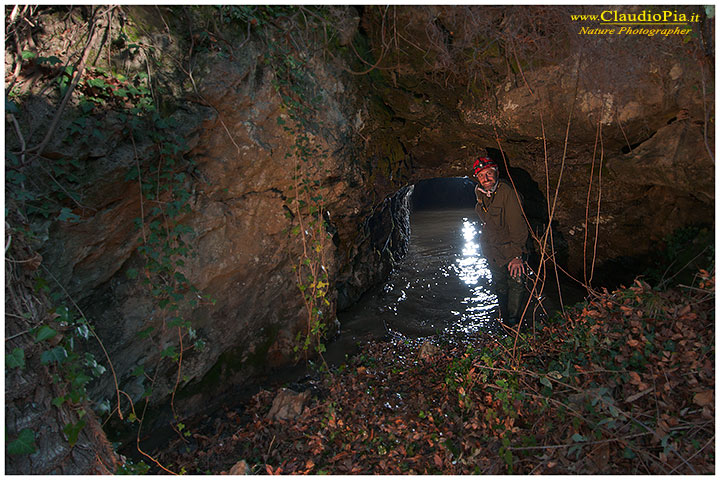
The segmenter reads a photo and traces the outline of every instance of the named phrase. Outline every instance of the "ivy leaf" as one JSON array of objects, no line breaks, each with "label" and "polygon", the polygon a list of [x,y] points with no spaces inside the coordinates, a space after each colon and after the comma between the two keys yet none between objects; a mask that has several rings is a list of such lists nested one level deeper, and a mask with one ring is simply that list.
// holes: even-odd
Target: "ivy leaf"
[{"label": "ivy leaf", "polygon": [[70,446],[74,446],[77,441],[79,434],[82,429],[87,423],[81,419],[76,424],[70,423],[66,424],[63,431],[67,436]]},{"label": "ivy leaf", "polygon": [[49,286],[47,282],[44,278],[40,277],[38,277],[35,283],[34,287],[36,292],[46,291],[50,290]]},{"label": "ivy leaf", "polygon": [[172,317],[168,322],[168,326],[173,327],[184,326],[185,324],[184,320],[180,317]]},{"label": "ivy leaf", "polygon": [[5,359],[6,368],[21,368],[21,369],[25,367],[25,363],[24,350],[20,348],[15,348],[10,354],[6,354]]},{"label": "ivy leaf", "polygon": [[43,325],[39,330],[36,336],[35,342],[38,343],[45,340],[51,339],[57,335],[57,331],[47,325]]},{"label": "ivy leaf", "polygon": [[26,176],[23,174],[19,172],[12,170],[8,170],[6,173],[6,179],[10,181],[12,183],[16,185],[20,185],[26,180]]},{"label": "ivy leaf", "polygon": [[86,82],[88,86],[104,89],[109,87],[109,85],[101,78],[91,78],[86,81]]},{"label": "ivy leaf", "polygon": [[52,402],[52,406],[53,405],[59,408],[65,401],[65,397],[63,396],[58,396],[60,397],[55,397]]},{"label": "ivy leaf", "polygon": [[10,113],[15,114],[19,112],[19,108],[15,102],[6,98],[5,103],[6,113]]},{"label": "ivy leaf", "polygon": [[16,440],[8,444],[7,448],[7,452],[12,455],[33,454],[37,449],[35,442],[35,432],[29,429],[23,429]]},{"label": "ivy leaf", "polygon": [[96,405],[95,410],[99,415],[102,415],[109,412],[110,410],[110,405],[109,400],[106,399],[101,402],[100,402]]},{"label": "ivy leaf", "polygon": [[169,346],[161,352],[161,358],[169,357],[170,358],[175,359],[179,356],[178,355],[176,351],[175,346]]},{"label": "ivy leaf", "polygon": [[91,377],[83,373],[79,373],[72,381],[72,386],[79,389],[84,387],[91,379]]},{"label": "ivy leaf", "polygon": [[24,60],[36,58],[37,56],[38,55],[34,52],[28,51],[23,51],[21,55]]},{"label": "ivy leaf", "polygon": [[153,327],[149,327],[145,329],[137,333],[140,338],[147,338],[152,332],[155,328]]},{"label": "ivy leaf", "polygon": [[627,459],[632,459],[636,457],[636,455],[633,451],[628,445],[624,450],[623,453],[623,457]]},{"label": "ivy leaf", "polygon": [[57,219],[60,221],[78,222],[80,220],[80,216],[79,216],[75,214],[67,207],[63,207]]},{"label": "ivy leaf", "polygon": [[41,364],[61,363],[68,357],[65,347],[57,346],[51,350],[43,352],[41,355]]},{"label": "ivy leaf", "polygon": [[37,59],[39,63],[44,63],[52,66],[63,62],[57,57],[53,55],[49,57],[38,57],[38,59]]},{"label": "ivy leaf", "polygon": [[88,326],[85,324],[80,324],[76,329],[77,334],[83,338],[83,339],[88,340],[90,332]]},{"label": "ivy leaf", "polygon": [[60,306],[55,309],[55,313],[58,315],[57,320],[62,323],[71,323],[71,316],[69,310],[66,306]]}]

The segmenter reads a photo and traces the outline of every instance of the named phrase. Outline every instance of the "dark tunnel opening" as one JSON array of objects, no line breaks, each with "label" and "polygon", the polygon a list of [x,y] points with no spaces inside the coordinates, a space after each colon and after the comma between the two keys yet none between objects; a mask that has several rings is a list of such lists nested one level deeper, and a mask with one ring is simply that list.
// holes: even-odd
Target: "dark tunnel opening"
[{"label": "dark tunnel opening", "polygon": [[452,177],[448,178],[439,178],[425,179],[420,181],[415,184],[411,200],[411,211],[446,208],[473,208],[476,202],[476,198],[474,192],[475,182],[471,179],[467,177]]},{"label": "dark tunnel opening", "polygon": [[[416,183],[410,200],[411,212],[438,209],[455,209],[474,208],[476,201],[475,190],[476,180],[470,177],[442,177],[421,180]],[[522,200],[522,206],[531,230],[540,236],[546,227],[548,220],[548,208],[546,199],[540,190],[538,183],[534,181],[529,173],[523,169],[514,167],[505,168],[505,162],[501,158],[494,158],[501,153],[492,149],[488,149],[489,156],[494,159],[499,167],[500,178],[506,180],[517,189]],[[567,244],[561,233],[553,227],[553,232],[556,250],[556,258],[563,264],[567,256]],[[533,265],[540,261],[537,252],[529,238],[528,242],[529,260]]]},{"label": "dark tunnel opening", "polygon": [[[471,177],[450,177],[446,178],[434,178],[421,180],[416,183],[410,199],[410,214],[432,210],[474,209],[476,203],[475,190],[476,180]],[[548,224],[548,202],[538,184],[525,169],[508,166],[509,162],[504,161],[499,150],[487,149],[488,155],[498,164],[500,177],[515,187],[521,197],[522,205],[530,230],[535,233],[536,238],[541,238]],[[557,227],[557,222],[553,221],[552,236],[552,246],[557,263],[566,269],[568,256],[568,243]],[[530,234],[526,245],[527,253],[527,263],[533,271],[539,271],[540,257],[539,247]],[[473,211],[467,214],[473,221],[478,219]]]}]

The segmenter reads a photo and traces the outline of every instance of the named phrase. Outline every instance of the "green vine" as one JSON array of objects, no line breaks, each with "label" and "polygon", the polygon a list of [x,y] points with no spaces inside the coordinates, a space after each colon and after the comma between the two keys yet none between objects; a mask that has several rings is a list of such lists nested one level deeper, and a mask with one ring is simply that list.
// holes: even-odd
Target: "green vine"
[{"label": "green vine", "polygon": [[275,75],[274,85],[281,98],[287,114],[278,118],[277,122],[295,140],[292,149],[284,157],[292,167],[292,179],[291,194],[286,203],[287,215],[293,224],[289,229],[290,235],[298,239],[302,250],[293,266],[297,286],[302,296],[306,317],[305,331],[300,331],[296,336],[295,352],[307,352],[311,347],[321,355],[326,349],[324,342],[330,324],[331,306],[329,298],[329,276],[326,267],[327,243],[330,237],[324,216],[326,211],[318,173],[322,171],[329,152],[321,145],[316,133],[321,131],[323,124],[316,120],[322,97],[311,89],[313,79],[305,56],[295,53],[290,45],[279,42],[269,42],[268,62],[274,67]]},{"label": "green vine", "polygon": [[[176,367],[175,381],[171,396],[170,405],[173,412],[173,428],[183,439],[191,435],[175,412],[174,399],[180,385],[190,379],[182,375],[183,358],[190,350],[203,351],[205,343],[183,312],[188,308],[195,308],[201,303],[215,303],[210,297],[202,294],[183,273],[186,260],[194,254],[191,239],[195,232],[183,222],[184,216],[191,212],[190,204],[192,181],[188,173],[195,163],[182,154],[189,149],[186,142],[177,132],[179,125],[174,118],[161,115],[156,109],[149,85],[150,80],[145,74],[140,78],[149,84],[136,89],[142,99],[120,117],[124,124],[124,132],[130,139],[135,149],[136,165],[128,171],[125,180],[138,182],[141,193],[141,215],[134,220],[143,240],[137,250],[144,262],[142,269],[128,268],[125,275],[132,280],[139,278],[147,288],[157,307],[143,329],[137,332],[138,338],[149,341],[161,352],[155,365],[138,364],[132,373],[144,386],[144,406],[140,414],[132,403],[128,421],[139,423],[139,435],[154,387],[165,362]],[[136,148],[136,139],[146,134],[152,142],[152,155],[141,160]]]}]

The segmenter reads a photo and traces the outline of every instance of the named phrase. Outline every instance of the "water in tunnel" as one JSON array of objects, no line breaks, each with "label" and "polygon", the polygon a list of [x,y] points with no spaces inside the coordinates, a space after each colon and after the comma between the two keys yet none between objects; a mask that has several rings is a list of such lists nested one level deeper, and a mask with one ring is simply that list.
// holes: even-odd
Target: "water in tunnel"
[{"label": "water in tunnel", "polygon": [[465,336],[481,332],[494,332],[500,328],[497,322],[497,298],[492,289],[492,278],[478,240],[481,228],[475,210],[474,181],[468,178],[440,178],[420,181],[415,186],[411,199],[411,229],[408,253],[396,266],[382,285],[370,291],[354,306],[339,314],[342,330],[368,333],[368,328],[377,333],[399,334],[410,337],[420,337],[437,334],[457,336]]}]

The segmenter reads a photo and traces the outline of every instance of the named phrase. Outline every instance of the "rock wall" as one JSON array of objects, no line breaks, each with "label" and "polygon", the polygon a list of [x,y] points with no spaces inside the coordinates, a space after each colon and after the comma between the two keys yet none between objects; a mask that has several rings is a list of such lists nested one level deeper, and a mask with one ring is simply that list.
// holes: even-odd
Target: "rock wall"
[{"label": "rock wall", "polygon": [[[127,176],[134,166],[154,157],[155,144],[150,132],[127,133],[112,111],[93,118],[103,130],[105,142],[88,144],[63,142],[81,105],[71,104],[47,150],[52,157],[84,159],[83,208],[74,208],[75,221],[46,221],[35,225],[42,240],[38,245],[45,265],[57,281],[50,284],[57,294],[66,293],[91,321],[112,362],[120,389],[138,406],[148,394],[148,378],[153,377],[151,404],[162,405],[174,389],[182,391],[173,407],[182,414],[203,409],[216,390],[243,383],[255,372],[294,361],[297,334],[306,328],[306,314],[293,268],[301,261],[302,245],[289,231],[298,223],[289,207],[295,195],[296,137],[284,128],[295,122],[278,89],[277,67],[268,61],[269,41],[285,42],[278,28],[267,26],[267,34],[276,38],[247,35],[241,51],[230,57],[213,50],[194,54],[192,76],[177,61],[192,48],[182,29],[189,25],[182,9],[137,8],[126,8],[120,17],[143,42],[166,47],[150,59],[160,69],[154,73],[155,87],[166,92],[161,105],[184,143],[183,156],[192,161],[173,172],[186,175],[189,211],[179,220],[193,230],[184,237],[193,250],[178,270],[198,291],[199,306],[183,305],[176,314],[188,320],[205,349],[190,349],[183,355],[181,375],[177,376],[177,362],[168,361],[163,352],[177,343],[177,334],[166,324],[173,318],[159,305],[142,279],[146,261],[140,250],[148,235],[147,226],[159,217],[148,214],[154,203],[141,194],[140,179]],[[366,160],[358,130],[367,117],[359,87],[337,66],[324,61],[321,54],[313,56],[295,52],[304,76],[297,86],[319,96],[322,107],[309,114],[311,143],[329,153],[321,168],[319,158],[308,164],[306,176],[315,184],[313,191],[323,197],[323,214],[327,227],[325,267],[332,286],[328,294],[331,331],[338,302],[346,307],[389,272],[390,265],[406,251],[409,231],[407,201],[411,187],[386,179],[386,174]],[[41,107],[50,113],[52,98],[42,98],[31,88],[18,118],[23,127],[36,118]],[[92,396],[99,401],[115,395],[115,379],[106,375],[92,385]],[[118,55],[115,66],[143,67],[142,58],[134,62]],[[47,41],[38,55],[58,54],[59,45]],[[61,31],[54,16],[42,18],[51,31]],[[353,12],[346,9],[337,13],[352,28]],[[87,346],[99,359],[102,353],[97,345]],[[202,21],[207,12],[202,11],[189,23]],[[130,408],[123,394],[122,408]],[[142,367],[147,375],[133,374]]]},{"label": "rock wall", "polygon": [[[373,134],[382,138],[386,131],[401,144],[410,168],[397,170],[412,182],[427,177],[468,175],[470,156],[489,151],[501,165],[526,171],[541,188],[547,206],[556,206],[551,218],[558,237],[566,239],[554,252],[567,259],[564,266],[581,279],[588,269],[598,223],[597,264],[616,258],[647,255],[674,229],[694,223],[712,223],[714,204],[714,97],[712,91],[714,64],[714,20],[688,6],[703,21],[693,25],[694,37],[600,36],[578,34],[579,24],[567,20],[577,7],[419,7],[368,7],[362,19],[375,57],[384,59],[377,64],[380,81],[373,82],[372,90],[390,118],[385,130],[375,123]],[[603,6],[584,7],[583,13],[601,13]],[[388,50],[388,37],[400,47]],[[540,31],[553,31],[552,38],[545,37]]]}]

